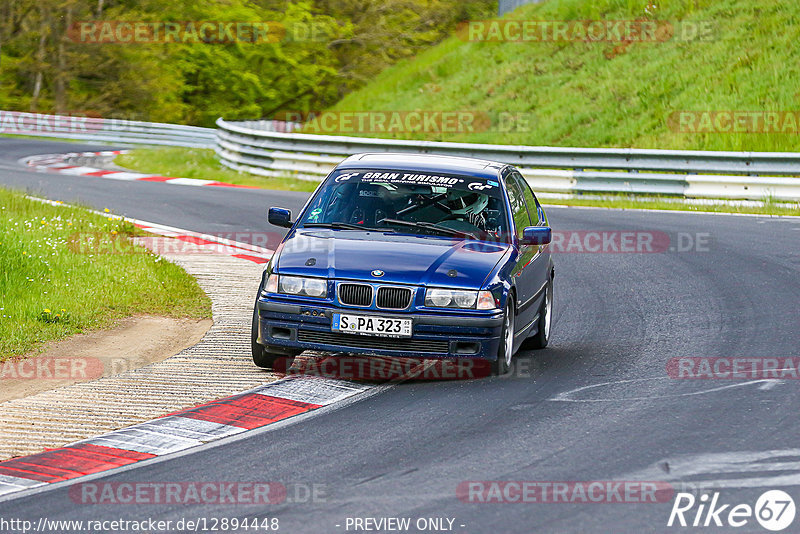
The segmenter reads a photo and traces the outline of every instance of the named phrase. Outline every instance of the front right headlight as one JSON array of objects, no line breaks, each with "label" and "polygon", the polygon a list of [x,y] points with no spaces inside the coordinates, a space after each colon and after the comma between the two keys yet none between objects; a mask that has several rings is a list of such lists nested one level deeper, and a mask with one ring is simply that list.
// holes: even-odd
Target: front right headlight
[{"label": "front right headlight", "polygon": [[327,279],[306,277],[279,275],[274,273],[269,276],[263,292],[313,297],[316,298],[323,298],[327,297]]}]

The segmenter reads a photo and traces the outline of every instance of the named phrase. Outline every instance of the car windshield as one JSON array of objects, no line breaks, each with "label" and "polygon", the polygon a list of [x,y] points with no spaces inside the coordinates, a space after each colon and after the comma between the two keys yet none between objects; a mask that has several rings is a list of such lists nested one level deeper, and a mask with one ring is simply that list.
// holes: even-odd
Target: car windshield
[{"label": "car windshield", "polygon": [[341,229],[376,229],[427,235],[451,235],[479,239],[498,239],[506,235],[507,216],[501,190],[497,180],[446,174],[422,173],[417,171],[375,170],[342,170],[331,175],[309,205],[301,222],[301,227],[329,227]]}]

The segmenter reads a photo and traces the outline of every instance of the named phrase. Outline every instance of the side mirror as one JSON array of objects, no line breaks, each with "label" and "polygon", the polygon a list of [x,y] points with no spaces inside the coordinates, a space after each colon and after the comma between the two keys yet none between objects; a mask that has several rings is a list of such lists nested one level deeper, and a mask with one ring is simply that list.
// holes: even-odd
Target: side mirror
[{"label": "side mirror", "polygon": [[527,227],[523,229],[522,243],[526,245],[545,245],[550,243],[552,239],[552,229],[548,226],[535,226],[531,227]]},{"label": "side mirror", "polygon": [[281,227],[290,228],[293,224],[291,220],[291,212],[290,210],[278,207],[270,207],[268,211],[268,222],[273,225]]}]

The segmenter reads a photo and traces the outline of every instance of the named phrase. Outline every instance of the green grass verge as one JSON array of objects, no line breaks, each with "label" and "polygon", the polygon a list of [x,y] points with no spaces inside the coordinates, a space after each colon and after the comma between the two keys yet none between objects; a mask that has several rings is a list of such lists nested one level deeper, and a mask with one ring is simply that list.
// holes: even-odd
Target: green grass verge
[{"label": "green grass verge", "polygon": [[800,36],[800,3],[781,0],[673,0],[662,2],[647,0],[552,0],[516,10],[509,17],[526,20],[565,21],[606,19],[611,21],[646,20],[680,23],[707,24],[711,31],[703,39],[621,43],[611,42],[469,42],[454,36],[421,54],[385,70],[365,87],[346,96],[332,109],[343,111],[401,111],[420,110],[508,112],[528,120],[514,122],[518,130],[445,133],[351,134],[384,137],[526,145],[591,147],[618,147],[750,151],[797,151],[800,145],[796,127],[788,133],[680,133],[670,125],[671,113],[683,111],[795,111],[800,107],[800,66],[794,53]]},{"label": "green grass verge", "polygon": [[156,173],[166,176],[212,180],[228,183],[271,189],[312,192],[317,186],[317,182],[296,179],[289,177],[263,177],[247,173],[238,172],[221,165],[212,149],[186,148],[171,147],[169,148],[148,148],[138,149],[116,157],[114,163],[125,168],[145,173]]},{"label": "green grass verge", "polygon": [[62,138],[58,137],[26,135],[18,134],[0,134],[0,138],[27,139],[34,140],[38,140],[58,142],[77,143],[82,143],[97,144],[100,142],[86,140]]},{"label": "green grass verge", "polygon": [[[210,301],[194,279],[179,267],[129,242],[130,236],[142,233],[130,223],[97,215],[81,208],[50,205],[25,198],[22,194],[0,188],[0,361],[29,352],[44,342],[60,339],[87,330],[108,327],[117,319],[136,314],[148,314],[177,317],[206,318],[211,316]],[[76,236],[91,236],[100,243],[116,240],[128,254],[96,253],[104,247],[98,247],[93,254],[74,245]]]}]

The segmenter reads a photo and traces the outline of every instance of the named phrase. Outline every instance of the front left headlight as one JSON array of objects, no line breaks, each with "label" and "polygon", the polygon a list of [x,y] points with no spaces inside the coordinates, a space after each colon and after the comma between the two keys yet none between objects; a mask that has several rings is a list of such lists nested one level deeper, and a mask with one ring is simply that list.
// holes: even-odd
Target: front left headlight
[{"label": "front left headlight", "polygon": [[486,290],[480,291],[443,289],[435,288],[426,289],[425,302],[425,307],[454,308],[488,310],[496,308],[495,300],[491,292]]},{"label": "front left headlight", "polygon": [[265,292],[278,293],[290,295],[305,296],[317,298],[323,298],[327,297],[327,279],[293,276],[280,275],[273,273],[268,278],[264,290]]}]

